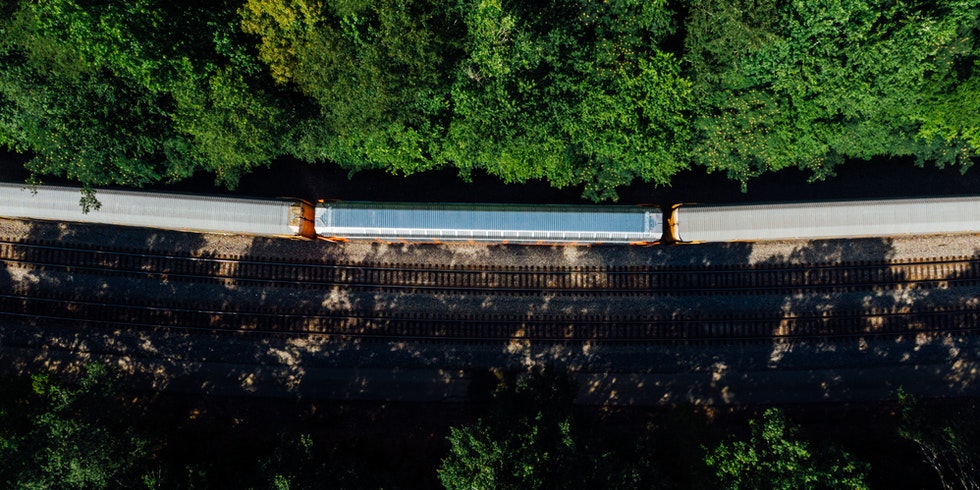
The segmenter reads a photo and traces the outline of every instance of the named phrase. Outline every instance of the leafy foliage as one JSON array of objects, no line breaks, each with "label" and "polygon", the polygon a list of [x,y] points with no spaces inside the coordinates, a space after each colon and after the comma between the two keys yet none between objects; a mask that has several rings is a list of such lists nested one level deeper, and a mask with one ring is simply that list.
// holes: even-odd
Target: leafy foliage
[{"label": "leafy foliage", "polygon": [[976,422],[974,410],[947,414],[945,410],[928,409],[919,399],[900,389],[897,397],[901,408],[902,423],[898,434],[914,443],[926,461],[935,471],[942,487],[950,490],[954,489],[973,490],[980,489],[980,477],[977,472],[980,467],[980,425]]},{"label": "leafy foliage", "polygon": [[21,2],[17,11],[1,25],[5,35],[0,48],[0,135],[20,151],[30,151],[37,156],[27,165],[35,176],[57,175],[79,181],[87,187],[114,184],[137,186],[186,178],[199,169],[216,172],[218,180],[232,187],[240,174],[281,154],[275,135],[287,120],[278,102],[256,83],[260,67],[232,45],[235,34],[225,30],[235,11],[229,9],[183,6],[175,9],[168,1],[142,0],[131,2],[98,2],[82,0],[54,0],[50,2]]},{"label": "leafy foliage", "polygon": [[70,39],[61,39],[51,33],[50,21],[41,4],[26,4],[5,26],[6,36],[0,44],[0,68],[3,72],[0,82],[1,131],[10,136],[17,150],[33,152],[37,157],[27,165],[36,175],[47,174],[61,175],[89,185],[105,185],[113,182],[140,185],[159,180],[169,173],[175,176],[188,174],[186,170],[176,165],[167,170],[159,157],[174,142],[166,119],[159,114],[159,99],[129,81],[119,79],[85,59]]},{"label": "leafy foliage", "polygon": [[185,138],[185,146],[179,149],[183,156],[200,168],[214,173],[218,182],[234,187],[241,176],[256,167],[270,162],[283,152],[279,139],[283,123],[290,120],[289,113],[268,93],[251,87],[245,76],[232,66],[214,68],[210,74],[200,76],[190,71],[171,91],[177,105],[172,116],[173,127]]},{"label": "leafy foliage", "polygon": [[[89,366],[73,383],[47,374],[0,379],[0,485],[4,488],[378,488],[433,485],[435,457],[444,447],[429,444],[436,433],[424,424],[404,429],[404,416],[377,412],[362,416],[367,405],[357,403],[316,421],[307,418],[309,405],[297,406],[295,400],[277,401],[272,418],[264,405],[240,398],[192,400],[181,394],[171,399],[118,389],[123,381],[103,366]],[[539,370],[513,384],[505,381],[495,393],[488,414],[475,423],[450,430],[449,449],[437,476],[449,488],[868,488],[868,467],[842,451],[805,441],[779,410],[766,411],[761,422],[751,422],[749,438],[732,438],[706,449],[703,441],[720,439],[728,424],[709,423],[701,412],[684,409],[627,411],[627,428],[608,423],[609,408],[572,406],[576,389],[565,374]],[[871,422],[876,428],[851,436],[851,441],[896,428],[919,449],[945,488],[976,488],[977,441],[976,399],[925,401],[900,393],[901,427],[890,419]],[[910,475],[918,479],[921,466],[897,467],[914,455],[913,444],[884,444],[872,440],[877,478],[892,473],[891,486]],[[371,428],[352,423],[344,411],[370,421]],[[301,419],[290,419],[296,410],[304,413]],[[847,423],[862,428],[868,421]],[[869,419],[882,419],[876,411]]]},{"label": "leafy foliage", "polygon": [[865,0],[832,0],[809,2],[768,0],[728,2],[696,0],[692,2],[685,50],[700,102],[694,123],[699,133],[694,159],[711,169],[724,171],[742,182],[765,171],[794,166],[810,170],[815,178],[824,178],[846,157],[905,156],[969,166],[978,149],[968,139],[971,118],[945,126],[937,112],[948,98],[937,94],[953,92],[969,101],[972,82],[962,83],[976,75],[955,69],[976,60],[977,12],[978,2],[939,2],[928,7],[917,2]]},{"label": "leafy foliage", "polygon": [[979,0],[944,0],[928,3],[905,0],[689,0],[679,7],[664,0],[544,0],[531,4],[498,0],[223,0],[208,3],[154,0],[11,0],[0,6],[0,145],[37,156],[29,165],[35,180],[50,174],[77,180],[88,187],[112,184],[135,186],[182,179],[199,171],[212,172],[219,183],[233,187],[242,175],[281,156],[338,164],[349,170],[380,169],[403,175],[438,168],[455,168],[464,179],[477,169],[514,183],[540,178],[557,187],[576,186],[593,201],[616,199],[616,189],[637,180],[666,186],[677,172],[695,163],[744,183],[761,173],[791,167],[806,169],[817,179],[830,175],[844,159],[902,156],[968,169],[980,150]]},{"label": "leafy foliage", "polygon": [[323,3],[318,1],[296,0],[289,2],[280,2],[260,0],[248,0],[241,10],[243,32],[258,35],[261,41],[258,48],[259,58],[269,66],[273,79],[280,83],[291,81],[298,68],[299,61],[297,52],[306,44],[315,31],[317,24],[323,22]]},{"label": "leafy foliage", "polygon": [[617,1],[613,2],[551,0],[532,9],[495,0],[461,0],[451,5],[426,1],[328,2],[295,1],[287,3],[250,0],[241,11],[243,30],[260,36],[259,51],[277,82],[294,84],[299,92],[315,101],[320,112],[308,116],[294,141],[293,154],[309,160],[332,160],[350,169],[377,168],[406,173],[452,165],[466,178],[473,169],[482,169],[511,183],[545,178],[557,186],[584,185],[585,194],[594,199],[615,198],[615,188],[638,177],[662,183],[686,165],[687,125],[683,112],[690,96],[690,85],[681,77],[679,61],[657,47],[672,32],[671,13],[664,2]]},{"label": "leafy foliage", "polygon": [[810,444],[797,438],[798,429],[787,422],[783,413],[778,409],[771,408],[764,411],[762,426],[756,421],[750,421],[751,436],[748,441],[734,439],[721,443],[706,455],[705,460],[708,465],[713,467],[722,486],[732,489],[782,489],[786,490],[802,488],[866,488],[865,477],[867,466],[855,460],[844,451],[832,450],[822,453],[812,449]]},{"label": "leafy foliage", "polygon": [[615,188],[638,178],[663,184],[677,171],[686,167],[688,125],[683,113],[689,103],[690,89],[675,57],[658,47],[673,30],[666,2],[614,1],[553,1],[528,9],[491,0],[461,2],[459,8],[467,27],[466,56],[460,61],[452,91],[453,117],[443,155],[466,173],[472,168],[483,168],[511,183],[544,178],[556,186],[583,185],[585,196],[596,200],[616,198]]},{"label": "leafy foliage", "polygon": [[141,480],[140,471],[145,468],[148,441],[130,429],[125,422],[127,417],[118,398],[110,376],[104,368],[93,365],[87,368],[77,387],[65,386],[46,374],[32,376],[31,408],[21,415],[22,420],[8,420],[16,414],[0,414],[0,480],[5,488],[70,489],[136,487]]},{"label": "leafy foliage", "polygon": [[575,396],[575,386],[567,374],[542,369],[522,378],[515,387],[503,387],[495,393],[493,406],[488,416],[471,425],[451,429],[449,440],[451,449],[439,470],[439,477],[445,488],[490,489],[598,488],[633,488],[650,487],[659,472],[635,446],[620,452],[602,434],[590,432],[591,423],[574,414],[572,402]]},{"label": "leafy foliage", "polygon": [[277,82],[294,85],[298,92],[312,101],[316,109],[306,112],[301,131],[297,132],[291,148],[295,156],[309,160],[330,160],[350,169],[381,168],[393,172],[411,173],[437,166],[431,146],[439,136],[440,120],[446,117],[447,59],[454,57],[454,24],[436,2],[387,0],[375,2],[345,1],[316,2],[301,0],[289,2],[250,0],[241,10],[243,31],[259,36],[259,52]]},{"label": "leafy foliage", "polygon": [[[335,488],[387,488],[399,486],[399,482],[392,477],[393,472],[387,465],[391,463],[378,453],[378,447],[368,447],[355,437],[336,441],[326,441],[322,438],[306,433],[282,432],[272,454],[260,460],[256,481],[265,480],[266,488],[281,490],[319,489],[328,486]],[[250,485],[252,481],[242,480],[239,485]]]}]

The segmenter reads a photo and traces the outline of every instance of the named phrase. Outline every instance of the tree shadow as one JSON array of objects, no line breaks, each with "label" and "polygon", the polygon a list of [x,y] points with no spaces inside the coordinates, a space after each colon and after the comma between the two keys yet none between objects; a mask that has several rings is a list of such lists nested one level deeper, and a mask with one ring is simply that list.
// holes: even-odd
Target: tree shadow
[{"label": "tree shadow", "polygon": [[[82,249],[138,250],[147,255],[144,266],[157,272],[142,278],[109,278],[74,269],[19,270],[6,265],[0,275],[0,287],[24,295],[51,295],[74,300],[59,321],[11,319],[12,308],[5,308],[2,363],[22,372],[40,368],[68,372],[96,359],[122,368],[137,387],[193,393],[363,400],[438,401],[483,401],[498,380],[545,364],[565,368],[579,381],[581,403],[637,405],[769,403],[885,399],[900,385],[916,395],[977,395],[977,340],[955,322],[976,322],[976,292],[969,281],[976,270],[912,283],[892,262],[896,249],[890,239],[808,241],[795,244],[733,243],[662,247],[585,247],[306,241],[34,222],[19,232],[34,243],[70,243]],[[319,282],[311,271],[308,284],[266,284],[250,279],[273,259],[289,263],[289,268],[367,266],[382,268],[417,263],[484,273],[561,265],[557,278],[600,290],[573,295],[557,287],[520,295],[494,290],[491,280],[484,289],[450,293],[427,290],[422,283],[402,289]],[[218,281],[190,280],[152,259],[158,253],[217,259],[205,267],[226,277]],[[638,294],[600,292],[620,275],[642,267],[655,271]],[[128,304],[156,307],[159,324],[177,328],[144,328],[127,324]],[[113,321],[102,324],[84,318],[91,300],[117,305]],[[418,338],[404,328],[405,322],[438,323],[437,338]],[[772,275],[783,286],[761,291],[752,284]],[[754,273],[747,284],[730,279],[746,267]],[[844,292],[829,288],[834,280],[856,284]],[[930,308],[936,316],[909,315],[910,308]],[[671,273],[672,281],[656,282],[658,273]],[[496,318],[495,326],[480,321],[481,314]],[[886,284],[863,284],[864,274]],[[499,336],[500,321],[508,325],[506,339]],[[715,271],[709,281],[696,272]],[[187,313],[204,306],[212,313]],[[859,271],[841,265],[863,263]],[[25,260],[41,251],[23,251]],[[929,318],[945,322],[936,329]],[[946,312],[964,310],[959,318]]]},{"label": "tree shadow", "polygon": [[[185,283],[173,274],[180,272],[159,266],[160,255],[191,254],[203,245],[203,237],[191,234],[126,227],[43,221],[2,220],[3,239],[19,244],[5,248],[5,273],[0,279],[4,303],[0,315],[3,337],[0,347],[0,361],[7,370],[20,375],[49,371],[71,378],[78,376],[86,362],[106,362],[133,374],[134,358],[155,356],[166,361],[168,353],[157,347],[151,329],[139,329],[126,309],[136,306],[156,305],[161,319],[171,316],[170,306],[182,299],[188,304],[196,296],[195,285]],[[74,251],[72,255],[55,255],[54,248],[66,246]],[[104,267],[117,267],[121,272],[105,274]],[[148,271],[144,278],[138,277],[141,271]],[[124,255],[137,252],[138,257]]]},{"label": "tree shadow", "polygon": [[[582,373],[589,391],[584,401],[591,403],[655,404],[672,403],[703,405],[869,401],[893,399],[899,386],[922,396],[975,396],[979,394],[977,329],[976,250],[962,271],[919,279],[888,262],[895,253],[890,239],[814,240],[777,253],[754,250],[744,263],[777,274],[794,266],[805,265],[805,289],[745,299],[753,309],[733,318],[728,326],[724,320],[712,324],[699,323],[709,333],[697,341],[643,347],[648,366],[621,376],[603,373]],[[858,286],[842,292],[827,288],[830,275]],[[739,339],[746,325],[752,328],[749,338]],[[842,264],[865,264],[860,269],[848,270]]]}]

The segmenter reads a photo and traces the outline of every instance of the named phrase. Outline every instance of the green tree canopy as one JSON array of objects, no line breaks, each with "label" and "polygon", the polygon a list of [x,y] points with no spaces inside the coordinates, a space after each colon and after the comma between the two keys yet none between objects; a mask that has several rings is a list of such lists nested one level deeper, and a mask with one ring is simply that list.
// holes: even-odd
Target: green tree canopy
[{"label": "green tree canopy", "polygon": [[976,159],[980,145],[979,0],[899,1],[887,0],[687,0],[682,4],[659,0],[544,0],[531,4],[506,0],[225,0],[204,3],[179,0],[7,0],[0,6],[0,145],[35,155],[29,166],[36,178],[56,174],[92,186],[112,184],[135,186],[182,179],[199,171],[212,172],[220,183],[234,187],[241,175],[285,155],[311,162],[331,162],[350,170],[379,169],[402,175],[437,168],[455,168],[464,179],[479,169],[514,184],[540,178],[557,187],[578,186],[593,200],[616,199],[616,189],[637,180],[666,185],[677,172],[695,163],[744,183],[762,173],[797,166],[822,179],[846,158],[909,157],[965,169]]},{"label": "green tree canopy", "polygon": [[44,374],[32,376],[32,395],[29,409],[20,414],[0,412],[0,480],[5,488],[64,489],[133,488],[139,484],[148,465],[145,459],[148,442],[127,424],[128,417],[115,389],[111,375],[101,366],[89,365],[76,387],[69,387]]},{"label": "green tree canopy", "polygon": [[663,184],[687,163],[688,124],[684,114],[690,99],[690,84],[681,76],[679,60],[659,47],[675,28],[667,2],[556,0],[530,6],[496,0],[460,0],[455,3],[417,1],[340,2],[250,0],[241,11],[243,29],[259,37],[258,49],[274,78],[316,101],[319,111],[307,117],[294,142],[293,153],[309,160],[332,160],[350,169],[377,168],[406,173],[452,165],[465,177],[478,168],[512,183],[544,178],[556,186],[583,185],[585,194],[594,199],[616,198],[615,188],[638,178]]},{"label": "green tree canopy", "polygon": [[446,489],[538,489],[571,488],[650,488],[658,483],[659,469],[648,460],[649,455],[636,449],[640,446],[616,447],[594,421],[583,420],[574,410],[575,385],[566,373],[548,370],[537,370],[520,379],[515,386],[503,386],[495,393],[490,413],[473,424],[452,428],[449,438],[451,449],[438,471],[439,477]]},{"label": "green tree canopy", "polygon": [[811,444],[798,438],[798,429],[787,422],[784,414],[778,409],[766,409],[761,426],[757,421],[750,421],[751,437],[747,440],[730,440],[720,444],[708,452],[705,458],[706,463],[714,468],[719,481],[724,488],[754,490],[770,489],[777,490],[792,490],[804,488],[846,489],[867,488],[865,482],[867,466],[855,460],[846,452],[835,450],[822,451],[812,448]]},{"label": "green tree canopy", "polygon": [[378,168],[394,172],[412,173],[441,165],[434,153],[448,109],[449,62],[454,59],[459,29],[439,2],[390,0],[376,1],[291,1],[249,0],[240,11],[243,31],[259,36],[258,50],[277,83],[293,87],[310,101],[312,107],[303,112],[303,121],[291,140],[291,150],[294,155],[310,161],[331,161],[350,169]]},{"label": "green tree canopy", "polygon": [[233,187],[240,174],[281,154],[278,135],[289,114],[261,83],[262,68],[239,42],[235,11],[229,4],[186,5],[154,0],[123,1],[53,0],[49,2],[20,2],[10,17],[0,20],[4,35],[0,43],[0,136],[19,150],[37,155],[28,165],[35,176],[56,175],[76,180],[87,186],[118,184],[133,186],[183,179],[199,169],[216,173],[217,180]]},{"label": "green tree canopy", "polygon": [[825,177],[844,157],[911,156],[944,164],[957,163],[967,168],[980,147],[974,144],[976,116],[953,119],[944,106],[954,100],[968,107],[975,102],[975,68],[979,2],[972,0],[928,3],[874,0],[834,0],[810,1],[752,0],[738,1],[694,0],[690,5],[685,54],[700,102],[696,107],[697,145],[693,155],[696,162],[712,170],[722,170],[741,182],[766,171],[790,167],[808,168],[816,179]]},{"label": "green tree canopy", "polygon": [[594,199],[615,199],[615,188],[638,178],[662,184],[687,164],[688,125],[684,113],[690,101],[690,86],[681,75],[678,59],[659,47],[673,31],[670,8],[662,1],[550,1],[532,6],[495,0],[460,1],[458,9],[466,24],[466,54],[456,67],[452,93],[453,117],[442,155],[465,173],[479,167],[512,183],[544,178],[557,187],[583,184],[586,197]]}]

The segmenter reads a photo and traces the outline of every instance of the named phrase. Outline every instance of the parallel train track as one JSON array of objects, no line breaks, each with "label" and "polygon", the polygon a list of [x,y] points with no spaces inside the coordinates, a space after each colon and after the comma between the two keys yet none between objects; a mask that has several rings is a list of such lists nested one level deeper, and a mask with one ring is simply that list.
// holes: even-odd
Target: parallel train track
[{"label": "parallel train track", "polygon": [[[914,261],[859,262],[842,264],[677,267],[655,266],[607,267],[434,267],[421,264],[294,263],[270,259],[159,254],[130,250],[85,248],[55,243],[0,242],[0,260],[8,266],[35,271],[79,272],[140,278],[214,282],[254,283],[273,288],[389,288],[417,294],[509,294],[535,296],[547,291],[571,294],[620,295],[700,294],[765,294],[820,290],[821,294],[880,288],[973,286],[980,280],[980,258],[968,257]],[[467,340],[591,341],[625,343],[662,342],[752,342],[760,340],[922,334],[954,330],[973,334],[980,326],[980,313],[975,308],[935,306],[913,310],[891,309],[840,310],[829,313],[797,314],[625,314],[621,315],[433,312],[419,313],[298,310],[288,305],[251,310],[246,307],[148,301],[92,300],[59,294],[0,294],[0,316],[88,325],[114,325],[119,327],[276,335],[325,335],[364,339],[420,339],[440,341]]]},{"label": "parallel train track", "polygon": [[76,326],[87,325],[270,335],[276,336],[327,335],[348,338],[381,338],[393,340],[528,340],[554,342],[583,341],[626,343],[709,341],[728,342],[861,336],[866,337],[901,336],[953,331],[972,333],[980,330],[980,312],[973,308],[935,308],[904,312],[886,310],[838,311],[831,315],[767,315],[763,314],[715,316],[705,315],[588,315],[572,318],[562,315],[408,313],[385,315],[365,315],[306,313],[285,310],[241,311],[202,308],[191,304],[162,304],[156,305],[96,302],[66,298],[8,295],[0,295],[0,317],[21,317],[34,320],[66,322]]},{"label": "parallel train track", "polygon": [[840,292],[869,288],[980,284],[980,257],[951,257],[925,260],[852,262],[839,264],[796,264],[685,267],[667,266],[607,266],[549,267],[539,266],[487,267],[386,263],[355,263],[351,262],[297,263],[267,258],[206,257],[11,242],[0,242],[0,262],[35,270],[61,270],[136,277],[155,277],[175,280],[248,284],[255,283],[266,286],[320,289],[333,287],[428,291],[456,291],[524,294],[535,291],[608,294],[753,294],[792,293],[825,289]]}]

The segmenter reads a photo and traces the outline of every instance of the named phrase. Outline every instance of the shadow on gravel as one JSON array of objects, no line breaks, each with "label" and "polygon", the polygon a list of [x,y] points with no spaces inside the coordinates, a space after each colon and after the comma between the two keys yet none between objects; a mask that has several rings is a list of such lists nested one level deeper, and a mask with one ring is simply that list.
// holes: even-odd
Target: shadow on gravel
[{"label": "shadow on gravel", "polygon": [[791,384],[779,396],[793,402],[794,395],[785,396],[786,392],[798,391],[799,401],[891,399],[899,388],[924,396],[974,396],[980,393],[977,343],[969,327],[976,327],[977,291],[972,282],[960,285],[961,274],[942,273],[936,279],[917,277],[917,272],[906,273],[882,262],[892,258],[891,240],[815,240],[785,256],[772,257],[763,264],[779,266],[787,263],[818,264],[864,261],[882,265],[841,273],[855,284],[867,283],[866,275],[885,279],[844,293],[834,293],[823,289],[819,271],[813,271],[812,289],[783,297],[780,311],[781,319],[773,322],[773,335],[803,334],[809,338],[802,342],[775,341],[765,368],[778,374],[799,373],[787,379]]},{"label": "shadow on gravel", "polygon": [[[14,322],[19,321],[17,316],[4,315],[0,317],[0,369],[7,370],[15,369],[16,363],[14,360],[15,354],[9,352],[11,348],[16,348],[11,335],[10,328]],[[10,294],[13,285],[15,281],[9,269],[8,261],[0,261],[0,293],[6,296]]]},{"label": "shadow on gravel", "polygon": [[[157,259],[159,254],[194,253],[204,245],[203,235],[124,227],[9,220],[5,222],[6,240],[17,239],[25,241],[4,264],[4,273],[0,275],[0,289],[5,295],[0,320],[0,366],[19,375],[46,370],[71,377],[80,373],[84,364],[97,361],[115,365],[130,374],[135,385],[146,387],[166,387],[184,367],[188,352],[180,342],[140,325],[146,320],[135,315],[128,307],[153,307],[160,324],[181,325],[180,310],[206,294],[201,285],[179,279],[180,271],[171,269]],[[132,275],[108,274],[98,269],[107,265],[130,271],[151,270],[160,272],[138,278]],[[68,245],[73,251],[70,255],[56,254],[55,248]]]},{"label": "shadow on gravel", "polygon": [[[299,289],[287,295],[271,292],[259,302],[279,311],[286,305],[311,316],[353,313],[370,321],[352,321],[346,331],[354,335],[288,340],[271,336],[240,344],[253,357],[230,376],[243,391],[333,398],[462,401],[484,399],[494,384],[487,382],[487,372],[519,373],[537,365],[561,365],[574,372],[581,383],[580,402],[600,404],[676,404],[775,403],[887,399],[900,386],[918,394],[934,396],[977,394],[977,344],[969,334],[923,332],[935,328],[954,330],[956,325],[927,325],[920,316],[906,321],[902,315],[914,307],[969,309],[976,290],[945,281],[918,283],[898,288],[888,285],[862,285],[860,274],[889,278],[889,282],[905,283],[908,278],[884,263],[894,255],[890,239],[810,241],[788,252],[767,255],[766,248],[747,243],[652,248],[491,246],[483,247],[373,243],[356,246],[313,241],[296,247],[307,261],[370,264],[452,264],[488,262],[519,266],[560,262],[572,268],[605,265],[657,265],[678,270],[751,265],[761,270],[776,271],[803,264],[811,287],[769,294],[721,291],[716,294],[689,294],[667,289],[650,291],[649,296],[574,301],[548,290],[533,296],[515,297],[487,292],[453,296],[343,289]],[[561,333],[577,338],[561,343],[517,339],[507,342],[419,342],[404,338],[394,341],[370,337],[373,333],[385,335],[384,320],[392,315],[475,315],[480,312],[522,316],[530,320],[544,316],[566,324]],[[606,340],[616,332],[595,332],[592,338],[583,339],[580,319],[614,319],[633,315],[677,319],[666,328],[649,330],[649,342],[619,342]],[[839,279],[859,284],[843,292],[822,286],[824,266],[860,262],[878,264],[852,273],[842,268]],[[255,239],[245,256],[266,257],[282,252],[278,240]],[[527,335],[534,325],[516,322],[511,336]],[[452,335],[483,336],[463,324]],[[691,341],[663,340],[682,331]],[[598,285],[610,279],[582,273]],[[731,337],[754,337],[733,343]],[[231,381],[223,389],[236,389]]]},{"label": "shadow on gravel", "polygon": [[[721,312],[729,311],[734,321],[693,321],[688,333],[702,338],[691,342],[653,344],[626,350],[606,367],[627,365],[630,355],[646,360],[620,373],[603,373],[587,367],[579,372],[585,387],[582,401],[599,404],[757,404],[879,400],[892,399],[900,387],[911,393],[928,397],[980,396],[980,345],[975,336],[978,313],[977,268],[922,282],[883,262],[893,257],[893,245],[889,239],[846,240],[811,241],[786,253],[763,257],[748,244],[717,245],[729,259],[744,254],[744,261],[735,262],[778,271],[799,264],[807,265],[807,287],[795,292],[760,296],[726,296],[721,294],[689,299],[690,310],[676,309],[678,315],[695,318],[715,302]],[[880,265],[855,270],[839,269],[840,278],[859,285],[844,291],[826,287],[826,266],[860,262]],[[753,338],[733,345],[724,339],[740,336]],[[867,277],[888,278],[878,284],[867,284]],[[714,256],[716,246],[696,246]],[[739,332],[739,323],[749,326],[751,332]],[[933,313],[923,315],[909,315],[923,309]],[[980,253],[974,251],[973,260],[980,259]]]},{"label": "shadow on gravel", "polygon": [[[451,296],[387,291],[313,288],[259,293],[256,304],[275,312],[287,307],[314,317],[351,313],[360,317],[345,329],[352,337],[287,338],[270,336],[224,341],[229,351],[222,362],[232,367],[225,378],[213,377],[205,390],[348,399],[475,401],[485,398],[494,384],[487,382],[487,372],[520,373],[540,364],[567,367],[581,381],[581,402],[599,404],[679,404],[781,403],[888,399],[900,385],[912,393],[931,396],[978,394],[976,343],[971,335],[951,333],[956,324],[928,325],[919,316],[907,321],[901,314],[925,306],[940,310],[970,308],[974,290],[946,281],[916,283],[903,287],[864,284],[860,273],[903,285],[909,278],[885,264],[894,254],[890,239],[810,241],[788,252],[767,255],[766,248],[747,243],[652,248],[491,246],[481,248],[446,245],[293,243],[299,261],[371,264],[454,264],[492,262],[498,265],[526,266],[559,262],[569,267],[657,265],[678,270],[748,266],[775,273],[793,266],[805,265],[809,288],[766,294],[721,290],[716,294],[682,293],[666,287],[639,298],[571,299],[550,291],[517,297],[487,292]],[[385,319],[395,315],[476,315],[482,312],[528,318],[513,325],[512,337],[522,337],[534,329],[532,319],[546,317],[566,325],[559,333],[576,339],[559,343],[517,339],[507,342],[420,342],[404,337],[396,341],[370,337],[387,335]],[[648,342],[609,342],[616,332],[585,330],[580,320],[606,320],[638,315],[678,320],[659,330],[650,329]],[[845,291],[825,287],[825,267],[859,262],[877,264],[857,271],[838,270],[838,279],[858,284]],[[260,258],[281,254],[281,241],[255,238],[244,256]],[[486,333],[462,323],[451,334],[478,337]],[[600,284],[612,279],[572,271]],[[663,340],[679,331],[694,341]],[[938,327],[948,333],[925,333]],[[753,337],[732,343],[731,337]]]},{"label": "shadow on gravel", "polygon": [[[240,369],[231,372],[231,378],[239,380],[238,389],[268,395],[283,395],[319,398],[415,401],[466,401],[472,372],[469,360],[457,358],[448,342],[440,346],[419,344],[403,338],[391,340],[387,321],[393,316],[429,311],[435,314],[456,309],[455,305],[410,292],[384,291],[369,287],[352,289],[339,286],[301,287],[286,290],[270,288],[255,298],[256,304],[268,311],[305,317],[308,321],[285,320],[277,326],[285,331],[301,329],[317,332],[325,330],[322,320],[332,317],[350,317],[344,323],[330,327],[332,334],[303,337],[258,334],[252,339],[240,339],[241,352],[249,352],[250,360],[241,362]],[[353,248],[323,241],[304,242],[291,241],[287,244],[296,263],[316,265],[340,263],[344,264],[381,265],[418,263],[419,256],[413,246],[375,243]],[[264,259],[283,256],[283,240],[255,238],[243,255],[244,259]],[[433,258],[433,263],[443,263],[450,255]],[[232,391],[237,388],[229,384],[222,389]]]},{"label": "shadow on gravel", "polygon": [[[232,277],[253,260],[286,256],[299,265],[333,263],[376,264],[489,264],[513,267],[562,264],[568,277],[601,287],[615,280],[606,268],[652,266],[676,272],[680,282],[658,285],[639,295],[569,295],[550,290],[523,296],[478,290],[467,294],[439,294],[332,286],[271,287],[254,281],[234,280],[203,282],[180,279],[181,270],[166,270],[157,277],[139,279],[93,275],[82,268],[29,270],[5,261],[0,269],[0,288],[18,294],[69,299],[60,316],[106,314],[107,323],[97,329],[90,323],[2,316],[0,362],[6,369],[71,371],[96,358],[119,366],[143,387],[220,395],[298,396],[312,398],[422,401],[478,401],[487,399],[498,376],[509,377],[539,365],[564,366],[580,381],[582,403],[635,405],[682,404],[779,403],[886,399],[900,386],[912,393],[930,396],[978,395],[978,346],[972,332],[957,332],[956,317],[904,315],[914,309],[978,311],[975,274],[914,283],[886,263],[895,253],[888,239],[812,241],[776,252],[765,244],[737,243],[665,247],[591,247],[414,245],[394,243],[339,244],[264,238],[236,238],[229,249],[213,249],[208,235],[36,222],[22,232],[33,242],[149,252],[133,267],[153,267],[153,252],[225,254],[243,260],[212,263],[210,271]],[[392,340],[386,319],[415,315],[419,322],[445,315],[475,316],[483,312],[516,319],[508,341],[418,341],[406,333]],[[745,267],[775,275],[803,265],[806,287],[761,292],[750,284],[712,284],[694,272],[706,268],[721,271]],[[156,306],[161,322],[198,329],[176,334],[127,325],[128,303]],[[302,337],[277,334],[275,330],[322,329],[322,317],[351,317],[329,335]],[[489,335],[463,320],[445,328],[447,335],[478,337]],[[535,321],[544,318],[553,327],[548,336],[568,336],[568,341],[535,341]],[[825,287],[827,269],[858,285],[843,291]],[[629,332],[626,320],[637,316],[652,319],[646,330]],[[860,261],[875,264],[860,271],[830,267]],[[881,284],[866,284],[849,273],[888,278]],[[211,315],[186,316],[182,309],[197,309],[204,304]],[[85,302],[95,299],[111,304],[103,314]],[[241,334],[215,334],[211,328],[241,328]],[[275,319],[260,326],[250,322],[264,315]],[[7,303],[6,313],[16,313],[16,303]],[[240,318],[221,313],[242,311]]]}]

